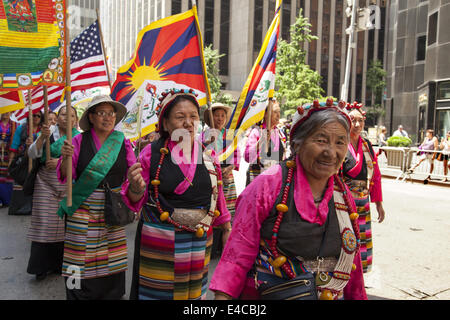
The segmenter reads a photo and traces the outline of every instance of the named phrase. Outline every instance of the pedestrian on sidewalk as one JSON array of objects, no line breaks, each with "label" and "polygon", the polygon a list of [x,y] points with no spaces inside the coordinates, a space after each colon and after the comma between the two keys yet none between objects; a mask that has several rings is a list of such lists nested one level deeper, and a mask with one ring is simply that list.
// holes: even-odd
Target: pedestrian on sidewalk
[{"label": "pedestrian on sidewalk", "polygon": [[350,134],[350,140],[346,157],[343,166],[342,174],[345,182],[349,188],[354,199],[359,215],[358,219],[361,237],[361,256],[364,273],[371,271],[373,259],[373,249],[370,206],[370,202],[375,203],[378,214],[378,220],[381,224],[385,217],[385,213],[382,202],[382,197],[381,174],[378,164],[376,154],[369,140],[361,137],[361,133],[364,129],[365,121],[365,113],[362,109],[362,105],[355,102],[354,104],[347,104],[347,109],[349,113],[352,123]]},{"label": "pedestrian on sidewalk", "polygon": [[442,183],[447,181],[447,177],[449,166],[448,159],[449,161],[450,151],[450,131],[448,131],[445,136],[441,141],[440,146],[439,146],[442,151],[439,156],[439,161],[443,161],[444,171],[444,176],[446,176],[442,179]]},{"label": "pedestrian on sidewalk", "polygon": [[[202,142],[209,148],[214,150],[220,155],[227,147],[226,131],[225,127],[229,120],[231,115],[231,107],[225,105],[221,103],[215,103],[211,106],[212,120],[211,121],[209,109],[204,112],[204,120],[208,127],[203,133]],[[233,174],[233,170],[238,171],[240,162],[241,154],[238,145],[233,153],[233,154],[220,163],[222,173],[223,189],[226,202],[227,208],[231,216],[231,224],[235,214],[235,207],[237,198],[235,182]],[[211,259],[219,258],[223,250],[222,241],[222,228],[218,227],[214,227],[213,243],[211,255]],[[215,140],[211,141],[213,136]]]},{"label": "pedestrian on sidewalk", "polygon": [[426,135],[422,143],[419,147],[419,150],[423,150],[418,152],[419,158],[418,162],[412,167],[408,171],[409,174],[412,174],[417,167],[424,161],[427,160],[430,165],[430,171],[428,176],[424,182],[427,183],[431,179],[431,175],[434,169],[434,161],[437,155],[437,154],[429,151],[439,151],[439,143],[438,139],[434,134],[434,130],[428,129],[426,131]]},{"label": "pedestrian on sidewalk", "polygon": [[122,188],[122,195],[129,208],[141,214],[136,234],[133,272],[130,299],[176,300],[205,299],[206,295],[211,246],[213,242],[212,227],[219,226],[224,230],[223,241],[227,240],[231,230],[230,215],[227,209],[222,186],[222,177],[219,163],[213,151],[203,148],[201,141],[197,137],[200,107],[193,90],[183,90],[173,89],[162,94],[160,99],[158,128],[161,138],[147,146],[140,154],[138,162],[130,168],[127,179]]},{"label": "pedestrian on sidewalk", "polygon": [[[66,139],[67,123],[67,118],[66,105],[59,110],[57,117],[57,124],[54,128],[54,132],[50,132],[50,125],[43,124],[42,129],[38,137],[28,150],[28,156],[33,159],[38,159],[33,164],[39,167],[32,170],[37,170],[34,187],[31,223],[28,233],[28,238],[31,242],[31,250],[27,269],[27,273],[35,275],[37,280],[41,280],[45,279],[48,273],[54,273],[61,274],[62,263],[64,247],[64,220],[59,218],[57,214],[60,202],[66,195],[66,185],[60,184],[57,177],[56,168],[58,160],[61,155],[61,147]],[[78,134],[76,110],[71,108],[70,116],[73,125],[72,136],[74,137]],[[45,144],[47,138],[50,138],[50,159],[46,159]]]},{"label": "pedestrian on sidewalk", "polygon": [[58,214],[61,218],[65,216],[66,222],[62,271],[64,277],[73,277],[73,273],[77,272],[76,276],[80,278],[80,287],[70,285],[65,280],[67,300],[110,300],[121,299],[125,293],[125,272],[127,268],[127,248],[125,228],[121,226],[109,226],[105,224],[105,183],[109,184],[112,191],[119,192],[128,170],[136,161],[133,149],[129,140],[125,139],[124,134],[113,129],[122,120],[127,110],[124,105],[111,99],[108,95],[96,95],[92,100],[80,119],[79,126],[84,132],[74,137],[71,143],[65,140],[62,149],[62,156],[59,160],[57,170],[58,178],[62,184],[66,182],[67,158],[72,157],[72,174],[75,181],[72,194],[72,206],[68,208],[65,199],[61,203]]},{"label": "pedestrian on sidewalk", "polygon": [[[298,108],[294,116],[290,136],[293,159],[275,165],[257,177],[238,197],[233,230],[211,280],[210,290],[215,291],[215,299],[256,299],[268,297],[270,291],[277,295],[269,299],[282,299],[303,297],[310,300],[317,297],[322,300],[351,299],[366,299],[360,254],[358,249],[359,231],[355,205],[344,182],[337,173],[345,157],[351,124],[344,102],[337,104],[330,99],[325,103],[315,102]],[[284,286],[291,291],[291,295],[281,288],[270,290],[274,285]]]}]

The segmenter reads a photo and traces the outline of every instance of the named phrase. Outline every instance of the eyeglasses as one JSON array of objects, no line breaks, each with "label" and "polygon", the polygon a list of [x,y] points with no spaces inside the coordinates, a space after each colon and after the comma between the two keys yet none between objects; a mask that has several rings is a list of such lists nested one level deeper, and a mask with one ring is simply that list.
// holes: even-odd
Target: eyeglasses
[{"label": "eyeglasses", "polygon": [[97,115],[100,117],[113,117],[117,114],[116,113],[115,111],[106,112],[108,111],[97,111],[93,113]]},{"label": "eyeglasses", "polygon": [[41,115],[37,114],[33,114],[33,118],[41,118]]}]

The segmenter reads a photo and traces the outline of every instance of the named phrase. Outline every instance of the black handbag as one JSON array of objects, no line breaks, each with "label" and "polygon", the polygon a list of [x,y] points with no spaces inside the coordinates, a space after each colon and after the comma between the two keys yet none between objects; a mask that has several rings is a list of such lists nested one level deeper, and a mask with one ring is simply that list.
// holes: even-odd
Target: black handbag
[{"label": "black handbag", "polygon": [[9,174],[14,180],[17,184],[22,186],[24,183],[27,177],[28,173],[28,157],[24,155],[16,155],[8,168],[8,172]]},{"label": "black handbag", "polygon": [[[284,279],[272,274],[264,273],[255,271],[255,281],[262,281],[262,283],[258,285],[258,291],[262,300],[318,300],[315,277],[312,272],[303,273],[291,279]],[[328,227],[330,215],[328,215],[325,224],[325,230],[322,237],[318,255],[318,258],[322,256],[324,241],[328,232]]]},{"label": "black handbag", "polygon": [[33,165],[32,169],[28,174],[24,182],[23,187],[23,191],[25,195],[29,196],[33,194],[34,192],[34,187],[37,174],[41,166],[40,158],[33,160]]},{"label": "black handbag", "polygon": [[310,272],[301,274],[294,278],[288,280],[266,273],[257,272],[256,274],[257,280],[262,281],[258,288],[261,300],[318,300],[314,274]]},{"label": "black handbag", "polygon": [[105,195],[105,209],[104,207],[105,224],[109,226],[124,226],[131,223],[135,220],[136,215],[123,201],[121,194],[117,192],[112,191],[108,183],[104,183]]}]

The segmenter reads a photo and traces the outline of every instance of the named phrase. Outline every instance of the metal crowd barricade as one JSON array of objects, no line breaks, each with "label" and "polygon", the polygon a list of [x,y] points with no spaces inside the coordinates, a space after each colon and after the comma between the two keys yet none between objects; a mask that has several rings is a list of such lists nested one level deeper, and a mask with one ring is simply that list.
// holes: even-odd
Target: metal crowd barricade
[{"label": "metal crowd barricade", "polygon": [[380,170],[384,171],[388,171],[388,173],[392,173],[396,175],[396,180],[400,179],[406,171],[407,167],[407,155],[410,148],[392,147],[379,147],[378,163]]},{"label": "metal crowd barricade", "polygon": [[[408,156],[407,156],[410,160],[410,162],[406,168],[403,179],[402,178],[403,182],[406,178],[412,179],[413,174],[415,178],[424,180],[428,177],[441,179],[448,178],[444,173],[444,161],[438,160],[439,155],[443,155],[443,151],[425,150],[421,150],[417,148],[411,148],[408,152]],[[419,164],[412,172],[408,170],[416,165]],[[433,164],[433,170],[434,171],[430,172],[431,168],[431,164]]]}]

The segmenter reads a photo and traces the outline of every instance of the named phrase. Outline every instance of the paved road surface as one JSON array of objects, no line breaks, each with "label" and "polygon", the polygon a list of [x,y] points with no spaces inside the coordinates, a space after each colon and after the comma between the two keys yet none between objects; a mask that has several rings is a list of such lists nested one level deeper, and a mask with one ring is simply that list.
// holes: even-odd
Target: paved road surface
[{"label": "paved road surface", "polygon": [[[370,299],[397,299],[408,300],[431,299],[450,299],[450,244],[449,240],[450,188],[414,183],[399,182],[389,179],[383,179],[384,205],[387,216],[386,220],[381,224],[374,222],[373,227],[374,249],[374,264],[373,271],[365,276],[367,290]],[[41,282],[37,282],[34,277],[26,273],[30,247],[30,242],[25,239],[30,220],[30,216],[7,216],[7,209],[0,209],[0,299],[66,299],[62,277],[53,274]],[[130,267],[134,248],[134,237],[136,224],[127,227]],[[240,193],[243,187],[245,178],[240,173],[237,180],[237,188]],[[127,271],[127,297],[129,292],[131,272]],[[212,261],[211,272],[218,262]],[[208,293],[208,298],[212,299],[212,294]],[[246,171],[244,166],[239,173]],[[373,220],[378,216],[374,213]]]}]

